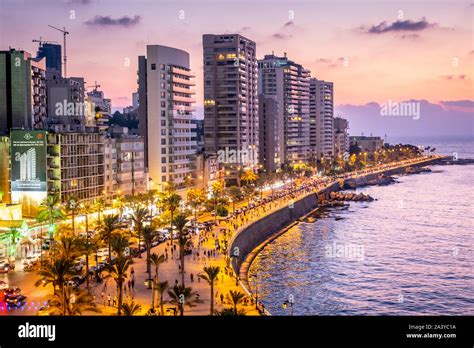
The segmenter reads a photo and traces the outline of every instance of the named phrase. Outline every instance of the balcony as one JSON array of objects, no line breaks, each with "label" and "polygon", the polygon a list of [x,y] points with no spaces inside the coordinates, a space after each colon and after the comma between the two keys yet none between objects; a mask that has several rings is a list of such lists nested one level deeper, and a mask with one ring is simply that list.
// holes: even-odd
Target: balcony
[{"label": "balcony", "polygon": [[196,99],[188,97],[173,95],[172,94],[171,100],[177,102],[194,103],[196,102]]},{"label": "balcony", "polygon": [[181,75],[186,76],[192,78],[196,77],[194,76],[196,75],[192,72],[188,70],[177,67],[171,67],[171,71],[172,73]]},{"label": "balcony", "polygon": [[189,86],[194,86],[196,85],[194,81],[181,78],[177,77],[174,75],[172,75],[171,82],[176,83],[178,83]]},{"label": "balcony", "polygon": [[196,90],[195,89],[187,88],[180,87],[173,85],[171,89],[169,90],[172,92],[177,92],[187,94],[193,95],[191,94],[196,94]]}]

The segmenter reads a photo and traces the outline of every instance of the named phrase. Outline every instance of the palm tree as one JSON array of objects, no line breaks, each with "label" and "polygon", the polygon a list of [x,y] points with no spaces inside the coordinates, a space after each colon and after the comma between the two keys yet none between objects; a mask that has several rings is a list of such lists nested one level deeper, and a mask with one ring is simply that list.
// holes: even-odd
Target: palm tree
[{"label": "palm tree", "polygon": [[100,311],[96,304],[92,295],[88,292],[84,290],[80,289],[72,289],[70,286],[65,287],[64,296],[57,294],[53,295],[50,300],[49,303],[48,313],[51,315],[62,315],[73,316],[82,315],[82,313],[86,311],[99,313]]},{"label": "palm tree", "polygon": [[87,287],[89,290],[89,255],[93,253],[94,247],[90,242],[89,225],[89,214],[92,210],[92,204],[86,201],[82,203],[79,207],[79,213],[85,216],[85,220],[86,238],[81,244],[82,250],[86,257],[86,277]]},{"label": "palm tree", "polygon": [[98,215],[98,225],[101,225],[101,214],[104,209],[106,204],[104,199],[102,198],[98,198],[94,200],[94,204],[96,211],[97,209]]},{"label": "palm tree", "polygon": [[79,240],[79,247],[81,254],[85,255],[86,259],[86,286],[88,290],[90,290],[89,283],[89,257],[96,251],[97,247],[95,243],[91,243],[89,238],[87,235],[86,237]]},{"label": "palm tree", "polygon": [[245,294],[239,291],[230,290],[228,295],[226,297],[226,301],[227,299],[230,303],[231,302],[234,313],[236,315],[238,314],[237,305],[241,303],[245,297]]},{"label": "palm tree", "polygon": [[[69,259],[62,257],[58,257],[60,258],[55,258],[52,262],[48,261],[42,264],[38,274],[41,277],[34,283],[37,287],[41,285],[45,286],[49,284],[53,284],[53,294],[56,294],[56,286],[60,287],[59,288],[58,296],[60,296],[63,298],[62,302],[66,302],[65,298],[66,294],[65,290],[67,281],[76,273],[73,270],[73,261]],[[63,307],[63,315],[66,315],[65,309],[67,308]]]},{"label": "palm tree", "polygon": [[206,281],[210,286],[210,315],[212,316],[214,312],[214,286],[218,278],[219,273],[220,271],[220,267],[212,266],[208,266],[210,267],[204,267],[204,274],[199,274],[198,276],[202,279]]},{"label": "palm tree", "polygon": [[169,285],[168,281],[164,281],[162,282],[158,282],[156,288],[156,289],[158,292],[160,300],[160,303],[161,315],[164,316],[164,304],[163,297],[164,293],[168,290],[169,286]]},{"label": "palm tree", "polygon": [[122,257],[118,257],[114,265],[110,268],[108,276],[113,278],[116,282],[119,293],[118,300],[118,315],[121,315],[123,296],[123,285],[127,276],[126,275],[130,264],[130,260],[126,258]]},{"label": "palm tree", "polygon": [[181,197],[177,194],[172,191],[165,197],[164,202],[164,204],[166,208],[166,209],[170,211],[170,229],[171,243],[173,243],[173,228],[174,214],[175,212],[179,207],[181,201]]},{"label": "palm tree", "polygon": [[168,290],[168,294],[171,299],[170,302],[178,307],[181,316],[185,315],[184,314],[184,307],[186,306],[191,307],[195,307],[197,303],[203,302],[196,298],[196,292],[192,291],[192,287],[186,287],[179,285],[175,285],[172,290]]},{"label": "palm tree", "polygon": [[51,261],[47,261],[43,263],[37,273],[41,277],[35,282],[35,286],[39,286],[41,285],[45,286],[49,284],[53,284],[53,292],[57,291],[55,290],[58,285],[61,291],[66,281],[75,273],[72,269],[73,265],[73,261],[66,258],[60,257],[54,259]]},{"label": "palm tree", "polygon": [[[143,227],[145,222],[150,220],[151,217],[148,209],[147,208],[139,207],[141,206],[137,204],[133,206],[132,215],[131,213],[130,219],[133,223],[135,231],[138,237],[138,247],[140,251],[140,246],[141,238]],[[141,253],[139,250],[139,256],[141,259]]]},{"label": "palm tree", "polygon": [[158,275],[159,267],[159,266],[166,261],[165,257],[163,254],[159,255],[155,253],[152,253],[150,257],[150,260],[153,265],[154,265],[155,269],[155,275],[156,279],[159,279]]},{"label": "palm tree", "polygon": [[72,227],[73,232],[75,233],[75,217],[78,207],[78,199],[74,196],[69,196],[66,201],[66,210],[71,213],[71,217]]},{"label": "palm tree", "polygon": [[[21,231],[16,228],[10,228],[8,233],[0,237],[0,241],[6,240],[10,239],[9,240],[11,246],[16,246],[21,237]],[[7,248],[8,254],[8,256],[12,256],[10,254],[12,248]],[[16,250],[16,249],[17,248],[13,249]]]},{"label": "palm tree", "polygon": [[73,261],[77,257],[80,255],[80,239],[75,237],[66,235],[62,235],[58,240],[55,248],[57,251],[57,256]]},{"label": "palm tree", "polygon": [[187,202],[192,209],[193,209],[194,215],[194,225],[193,223],[194,230],[196,229],[197,217],[197,209],[205,202],[205,198],[204,191],[201,189],[191,189],[187,191]]},{"label": "palm tree", "polygon": [[140,304],[136,303],[132,300],[131,301],[127,301],[123,303],[122,307],[123,311],[123,314],[126,316],[133,316],[140,312],[142,308],[142,307]]},{"label": "palm tree", "polygon": [[150,258],[151,254],[151,243],[152,243],[156,233],[153,227],[154,226],[145,226],[143,229],[143,238],[146,250],[146,264],[147,268],[148,278],[149,280],[151,277],[151,262]]},{"label": "palm tree", "polygon": [[56,220],[61,220],[65,218],[65,216],[61,209],[59,205],[59,195],[48,195],[41,203],[36,218],[40,222],[49,221],[49,236],[51,240],[53,238],[54,228],[54,224]]},{"label": "palm tree", "polygon": [[174,224],[179,232],[178,237],[177,243],[179,247],[179,253],[181,269],[182,279],[182,284],[183,288],[185,284],[185,264],[184,251],[186,247],[190,244],[191,238],[189,234],[185,231],[185,227],[187,222],[186,216],[183,214],[178,214],[174,220]]},{"label": "palm tree", "polygon": [[118,231],[120,222],[119,221],[119,216],[115,214],[108,214],[110,215],[105,215],[102,223],[99,227],[100,234],[101,238],[108,246],[109,262],[113,261],[112,260],[111,256],[111,245],[114,234]]},{"label": "palm tree", "polygon": [[129,247],[129,241],[127,237],[120,234],[117,234],[112,237],[111,246],[112,250],[116,253],[117,257],[124,257],[124,255],[125,249]]},{"label": "palm tree", "polygon": [[215,215],[215,221],[217,221],[217,210],[218,204],[221,198],[222,198],[223,188],[221,183],[219,182],[215,182],[212,186],[210,194],[210,198],[212,202]]},{"label": "palm tree", "polygon": [[125,207],[126,200],[125,199],[123,196],[118,196],[115,200],[113,206],[114,208],[119,210],[119,215],[120,219],[122,219],[124,207]]},{"label": "palm tree", "polygon": [[227,192],[230,197],[231,197],[232,201],[233,214],[235,214],[235,204],[241,200],[242,200],[243,196],[242,191],[239,187],[235,186],[232,186],[228,188]]},{"label": "palm tree", "polygon": [[[165,262],[165,256],[162,254],[158,256],[155,252],[149,257],[150,262],[155,266],[155,279],[153,280],[152,301],[152,308],[154,308],[155,292],[157,289],[158,278],[158,274],[159,266],[163,263]],[[150,272],[149,274],[149,280],[151,277]]]}]

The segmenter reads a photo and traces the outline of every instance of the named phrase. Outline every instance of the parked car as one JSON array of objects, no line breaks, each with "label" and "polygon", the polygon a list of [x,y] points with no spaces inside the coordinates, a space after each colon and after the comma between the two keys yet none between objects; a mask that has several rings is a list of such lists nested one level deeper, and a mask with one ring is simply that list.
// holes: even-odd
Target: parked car
[{"label": "parked car", "polygon": [[80,275],[75,275],[77,276],[73,276],[67,283],[67,285],[72,287],[75,288],[82,284],[85,280],[85,277]]},{"label": "parked car", "polygon": [[21,293],[21,289],[19,287],[11,286],[6,289],[3,290],[4,294],[5,297],[14,296],[15,296]]},{"label": "parked car", "polygon": [[26,304],[26,296],[19,294],[17,295],[12,295],[5,298],[5,301],[8,305],[16,307],[20,307]]},{"label": "parked car", "polygon": [[5,281],[0,280],[0,290],[4,290],[9,288],[8,282],[7,284]]},{"label": "parked car", "polygon": [[10,265],[7,260],[5,263],[4,261],[0,261],[0,273],[8,273],[8,272],[10,269]]}]

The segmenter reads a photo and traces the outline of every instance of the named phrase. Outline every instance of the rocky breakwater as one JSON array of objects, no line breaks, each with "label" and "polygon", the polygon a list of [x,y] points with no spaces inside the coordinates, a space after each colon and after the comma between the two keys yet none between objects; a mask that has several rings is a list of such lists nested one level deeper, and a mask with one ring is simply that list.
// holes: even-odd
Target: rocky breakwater
[{"label": "rocky breakwater", "polygon": [[395,183],[396,183],[396,181],[392,176],[384,174],[379,174],[366,178],[362,178],[354,180],[346,180],[344,183],[344,188],[347,189],[354,189],[358,187],[370,185],[377,185],[382,186],[389,185]]},{"label": "rocky breakwater", "polygon": [[433,171],[429,168],[423,167],[408,167],[406,168],[405,169],[405,174],[409,175],[412,174],[429,173]]},{"label": "rocky breakwater", "polygon": [[346,192],[331,192],[330,195],[330,202],[343,202],[347,201],[362,202],[367,202],[374,201],[374,198],[367,194],[362,193]]}]

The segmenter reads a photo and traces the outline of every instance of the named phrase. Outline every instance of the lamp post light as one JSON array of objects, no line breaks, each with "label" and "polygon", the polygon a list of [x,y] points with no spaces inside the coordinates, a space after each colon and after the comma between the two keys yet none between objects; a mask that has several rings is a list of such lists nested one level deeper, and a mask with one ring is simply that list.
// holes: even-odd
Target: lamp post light
[{"label": "lamp post light", "polygon": [[292,295],[290,295],[288,300],[284,301],[282,305],[282,307],[286,312],[287,307],[290,306],[290,316],[293,316],[293,307],[294,301],[292,297]]}]

